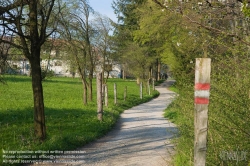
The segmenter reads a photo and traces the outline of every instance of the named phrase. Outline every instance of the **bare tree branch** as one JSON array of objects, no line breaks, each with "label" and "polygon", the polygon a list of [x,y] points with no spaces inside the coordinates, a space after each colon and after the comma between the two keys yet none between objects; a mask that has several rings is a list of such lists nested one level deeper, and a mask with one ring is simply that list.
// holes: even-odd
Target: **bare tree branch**
[{"label": "bare tree branch", "polygon": [[0,6],[0,15],[1,15],[7,12],[8,11],[9,11],[16,8],[20,6],[27,5],[28,4],[28,0],[19,0],[15,2],[14,3],[4,7],[2,6]]},{"label": "bare tree branch", "polygon": [[190,21],[188,22],[190,22],[200,26],[201,27],[207,30],[215,32],[215,33],[224,35],[229,37],[233,37],[237,39],[239,40],[237,41],[239,41],[249,46],[250,46],[250,43],[244,40],[238,35],[230,33],[224,31],[213,27],[207,26],[191,19],[191,18],[186,15],[182,16],[186,18]]},{"label": "bare tree branch", "polygon": [[[52,10],[54,6],[55,0],[52,0],[50,4],[49,3],[49,8],[47,13],[46,16],[43,14],[42,15],[43,18],[42,19],[41,31],[40,29],[41,33],[40,36],[41,42],[42,45],[45,41],[47,34],[46,36],[46,31],[48,24],[48,22],[50,18]],[[52,34],[54,31],[54,30],[50,33],[48,34]]]},{"label": "bare tree branch", "polygon": [[6,40],[0,39],[0,43],[5,43],[15,47],[19,49],[23,49],[23,47],[10,41]]}]

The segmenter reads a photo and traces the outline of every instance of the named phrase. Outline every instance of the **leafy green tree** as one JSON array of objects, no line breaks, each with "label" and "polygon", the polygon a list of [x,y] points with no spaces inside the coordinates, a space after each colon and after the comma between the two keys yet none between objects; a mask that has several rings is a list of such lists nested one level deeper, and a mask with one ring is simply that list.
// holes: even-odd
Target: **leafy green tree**
[{"label": "leafy green tree", "polygon": [[[172,60],[171,67],[174,70],[176,79],[180,90],[180,97],[173,107],[180,118],[180,133],[182,138],[178,140],[176,158],[179,162],[174,165],[193,165],[191,158],[193,154],[185,155],[193,151],[193,106],[193,98],[194,63],[196,57],[208,57],[212,59],[211,90],[209,108],[208,148],[206,165],[236,165],[228,156],[224,156],[223,152],[230,153],[240,151],[244,154],[249,147],[249,127],[245,124],[249,123],[249,105],[249,78],[249,64],[249,27],[248,29],[249,22],[240,9],[241,4],[237,0],[221,1],[207,1],[202,3],[197,1],[188,1],[180,3],[175,3],[178,1],[165,1],[165,3],[156,0],[152,0],[162,8],[164,17],[176,21],[169,21],[165,23],[168,41],[164,45],[165,50],[162,54],[162,58],[167,63]],[[244,160],[239,161],[238,165],[248,165],[250,161]]]},{"label": "leafy green tree", "polygon": [[[147,10],[145,6],[147,1],[144,0],[140,1],[121,1],[118,0],[113,2],[113,7],[120,23],[115,25],[115,40],[119,41],[116,46],[116,54],[119,58],[121,63],[123,63],[126,67],[128,71],[138,78],[146,80],[152,78],[151,69],[158,69],[158,67],[153,67],[155,63],[159,62],[159,55],[154,47],[156,44],[152,41],[148,35],[148,31],[146,34],[143,30],[141,30],[142,26],[140,25],[141,21],[144,17],[142,10],[146,11]],[[137,65],[135,66],[136,61]]]}]

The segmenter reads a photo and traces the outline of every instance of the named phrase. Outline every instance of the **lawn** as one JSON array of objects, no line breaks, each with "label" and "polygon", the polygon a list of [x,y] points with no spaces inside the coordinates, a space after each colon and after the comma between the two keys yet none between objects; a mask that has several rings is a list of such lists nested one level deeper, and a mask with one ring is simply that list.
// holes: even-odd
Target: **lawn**
[{"label": "lawn", "polygon": [[[82,86],[81,81],[77,78],[52,78],[43,82],[44,97],[46,121],[47,136],[46,140],[42,143],[34,141],[33,118],[33,103],[31,83],[31,78],[23,76],[4,76],[7,83],[6,85],[0,84],[0,149],[17,151],[26,150],[72,150],[80,146],[82,146],[102,136],[112,128],[119,117],[119,114],[125,110],[135,105],[148,101],[159,94],[156,91],[150,96],[145,93],[143,101],[140,99],[139,88],[135,81],[128,81],[120,79],[111,79],[108,81],[109,95],[109,106],[104,108],[104,120],[101,122],[97,120],[96,95],[95,79],[94,82],[93,89],[94,101],[85,106],[82,103]],[[117,96],[118,105],[113,105],[114,101],[113,86],[116,82],[118,92]],[[124,87],[127,86],[127,101],[123,100]],[[2,151],[0,151],[0,155],[2,158]]]}]

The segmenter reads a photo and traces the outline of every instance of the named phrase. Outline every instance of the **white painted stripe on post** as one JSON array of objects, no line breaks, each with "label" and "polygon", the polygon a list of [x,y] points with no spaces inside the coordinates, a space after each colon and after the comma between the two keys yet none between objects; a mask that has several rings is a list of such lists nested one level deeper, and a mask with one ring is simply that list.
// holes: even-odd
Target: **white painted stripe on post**
[{"label": "white painted stripe on post", "polygon": [[209,98],[210,94],[211,93],[207,90],[196,90],[195,93],[195,97],[208,98]]}]

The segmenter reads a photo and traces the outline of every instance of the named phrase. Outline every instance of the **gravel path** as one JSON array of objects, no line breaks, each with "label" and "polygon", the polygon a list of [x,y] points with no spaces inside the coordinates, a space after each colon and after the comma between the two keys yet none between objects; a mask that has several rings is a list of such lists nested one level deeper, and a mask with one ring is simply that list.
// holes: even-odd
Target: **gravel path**
[{"label": "gravel path", "polygon": [[79,158],[77,162],[65,164],[60,163],[48,164],[37,164],[40,165],[44,165],[48,166],[52,165],[63,166],[67,165],[78,166],[164,166],[169,165],[169,161],[171,160],[171,154],[174,153],[173,147],[170,143],[170,139],[174,137],[177,132],[177,129],[173,123],[171,123],[163,117],[163,112],[165,109],[171,102],[175,94],[166,88],[175,81],[167,81],[155,88],[161,93],[159,97],[148,102],[124,111],[119,119],[115,128],[104,137],[96,141],[76,150],[79,151],[84,152],[83,158]]},{"label": "gravel path", "polygon": [[170,139],[176,134],[177,130],[174,124],[171,123],[163,117],[163,111],[170,103],[175,94],[167,89],[168,86],[174,82],[172,81],[167,81],[155,88],[161,93],[159,97],[147,103],[142,104],[125,111],[122,113],[117,125],[113,130],[104,137],[78,150],[86,151],[85,157],[85,161],[84,165],[79,163],[75,165],[117,166],[162,166],[168,165],[168,163],[171,159],[171,155],[173,152],[173,145],[170,144]]}]

